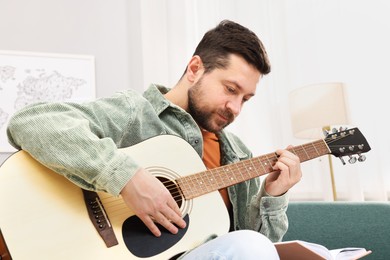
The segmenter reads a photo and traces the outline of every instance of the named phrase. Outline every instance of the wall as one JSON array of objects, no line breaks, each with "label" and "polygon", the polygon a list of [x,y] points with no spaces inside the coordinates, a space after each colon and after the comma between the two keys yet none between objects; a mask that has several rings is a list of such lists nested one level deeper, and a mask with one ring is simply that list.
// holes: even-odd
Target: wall
[{"label": "wall", "polygon": [[[347,87],[346,99],[351,123],[349,127],[356,126],[362,131],[372,149],[367,155],[367,160],[363,163],[342,165],[338,159],[334,157],[334,168],[336,185],[339,198],[345,200],[388,200],[390,193],[389,167],[386,162],[390,154],[390,137],[383,129],[390,127],[390,121],[384,112],[390,110],[388,96],[385,91],[390,84],[388,73],[390,54],[388,48],[390,41],[388,34],[390,27],[389,13],[390,9],[390,2],[385,0],[368,1],[364,0],[319,1],[297,0],[287,1],[285,7],[287,50],[286,60],[289,76],[288,86],[291,90],[298,87],[316,83],[340,81],[345,83]],[[317,181],[310,186],[306,176],[313,175],[320,177],[321,171],[316,169],[305,169],[306,174],[304,180],[294,187],[294,191],[301,193],[306,190],[319,190],[328,181],[315,177]],[[329,175],[326,171],[322,171],[323,176]],[[315,165],[310,162],[309,167]]]},{"label": "wall", "polygon": [[[0,49],[88,54],[96,56],[97,96],[105,96],[129,86],[141,90],[151,82],[173,85],[182,72],[195,44],[205,31],[222,19],[232,19],[249,27],[262,39],[269,53],[273,72],[262,79],[256,96],[246,105],[237,121],[229,128],[246,142],[255,155],[264,154],[289,144],[297,145],[306,141],[293,138],[290,123],[288,103],[288,93],[298,87],[319,82],[344,81],[348,86],[350,110],[354,125],[359,126],[373,148],[365,163],[343,166],[337,160],[334,164],[338,192],[345,200],[383,200],[390,196],[390,166],[386,163],[390,153],[390,137],[385,133],[390,123],[386,113],[389,109],[388,95],[380,94],[389,87],[388,64],[390,60],[388,48],[390,38],[386,35],[390,27],[389,16],[390,2],[386,0],[367,1],[363,0],[312,1],[308,0],[214,0],[210,1],[188,0],[114,0],[110,1],[96,0],[57,0],[53,3],[48,0],[0,0]],[[315,199],[322,198],[326,200],[331,198],[330,182],[326,160],[319,158],[303,165],[305,178],[290,191],[293,196]],[[0,155],[0,160],[7,155]]]},{"label": "wall", "polygon": [[[128,88],[130,84],[132,88],[143,90],[142,78],[133,76],[142,73],[142,55],[140,51],[140,34],[139,5],[138,1],[115,0],[111,1],[101,0],[58,0],[54,1],[48,0],[0,0],[0,50],[7,50],[89,55],[94,55],[96,63],[96,93],[97,97],[107,96],[117,91]],[[0,163],[10,155],[2,153],[0,157]],[[135,69],[129,70],[130,66]]]}]

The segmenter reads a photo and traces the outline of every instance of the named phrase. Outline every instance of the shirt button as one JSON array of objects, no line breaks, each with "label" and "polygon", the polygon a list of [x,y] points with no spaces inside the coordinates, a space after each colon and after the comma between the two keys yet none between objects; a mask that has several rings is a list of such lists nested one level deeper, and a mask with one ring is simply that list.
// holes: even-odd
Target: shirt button
[{"label": "shirt button", "polygon": [[197,144],[199,143],[199,142],[198,138],[197,140],[194,141],[196,145]]}]

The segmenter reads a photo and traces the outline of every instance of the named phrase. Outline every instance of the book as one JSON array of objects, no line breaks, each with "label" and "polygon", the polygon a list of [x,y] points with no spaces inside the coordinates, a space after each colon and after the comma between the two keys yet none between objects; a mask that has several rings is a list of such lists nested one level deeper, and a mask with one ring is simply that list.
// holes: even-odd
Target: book
[{"label": "book", "polygon": [[287,241],[274,243],[280,258],[280,260],[350,260],[359,259],[373,252],[364,248],[352,247],[343,248],[335,249],[330,250],[324,246],[319,244],[308,242],[300,240],[295,240],[291,241]]}]

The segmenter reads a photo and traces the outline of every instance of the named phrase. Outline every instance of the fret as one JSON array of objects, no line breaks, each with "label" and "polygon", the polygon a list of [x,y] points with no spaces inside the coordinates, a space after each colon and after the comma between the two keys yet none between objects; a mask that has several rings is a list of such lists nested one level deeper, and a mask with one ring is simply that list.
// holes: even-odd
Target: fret
[{"label": "fret", "polygon": [[215,181],[216,179],[216,183],[217,187],[219,185],[225,185],[225,178],[223,177],[224,167],[219,167],[221,168],[217,168],[213,169],[213,174]]},{"label": "fret", "polygon": [[290,149],[290,153],[291,152],[297,156],[299,157],[299,156],[296,150],[298,149],[298,147],[294,147]]},{"label": "fret", "polygon": [[[267,171],[264,166],[263,164],[263,160],[262,162],[261,157],[255,157],[257,158],[253,158],[255,159],[250,161],[254,162],[258,162],[261,167],[262,167],[263,171],[263,173],[266,173]],[[256,167],[254,168],[260,168],[258,167],[254,166]]]},{"label": "fret", "polygon": [[305,148],[303,145],[300,145],[300,146],[303,150],[305,153],[307,157],[308,160],[310,157]]},{"label": "fret", "polygon": [[180,187],[183,194],[185,198],[191,197],[193,195],[192,188],[195,186],[190,184],[191,176],[191,175],[177,179],[176,182],[177,182],[179,187]]},{"label": "fret", "polygon": [[[221,189],[274,171],[273,166],[277,161],[278,159],[275,153],[270,153],[232,164],[226,165],[206,171],[182,177],[176,180],[178,185],[186,199],[191,199],[207,193]],[[330,153],[329,149],[324,140],[320,140],[303,145],[299,145],[288,150],[290,151],[299,157],[301,162],[309,160]]]},{"label": "fret", "polygon": [[246,179],[243,174],[243,171],[246,171],[245,162],[246,161],[241,161],[234,164],[235,166],[236,164],[237,172],[236,170],[233,176],[234,180],[238,182],[241,182],[245,180]]},{"label": "fret", "polygon": [[198,192],[195,192],[200,194],[198,195],[201,195],[207,193],[208,189],[207,183],[206,180],[208,179],[203,177],[207,177],[205,173],[206,172],[202,172],[202,174],[198,174],[197,182],[199,183],[199,187]]},{"label": "fret", "polygon": [[313,147],[317,154],[317,156],[320,156],[320,154],[317,149],[315,145],[314,146],[314,142],[313,142],[311,143],[310,143]]},{"label": "fret", "polygon": [[[300,150],[297,151],[297,156],[299,157],[300,161],[303,161],[309,159],[309,155],[306,152],[304,147],[302,146],[297,147],[295,148]],[[305,156],[306,154],[306,158]]]},{"label": "fret", "polygon": [[180,190],[184,197],[189,197],[188,186],[187,182],[186,182],[184,177],[177,179],[176,182]]},{"label": "fret", "polygon": [[268,163],[269,163],[266,156],[264,155],[260,157],[260,161],[261,165],[264,170],[265,174],[267,172],[269,172],[269,167]]},{"label": "fret", "polygon": [[223,168],[222,166],[223,173],[224,174],[219,176],[222,178],[222,182],[226,187],[229,186],[229,182],[228,179],[231,174],[231,167],[225,166]]},{"label": "fret", "polygon": [[273,153],[274,154],[269,154],[265,155],[266,158],[268,162],[267,167],[268,167],[267,169],[267,173],[274,171],[272,167],[277,161],[277,158],[275,154]]},{"label": "fret", "polygon": [[[253,162],[255,161],[253,160],[248,160],[248,161],[251,165],[249,168],[251,172],[254,171],[255,171],[257,172],[258,168],[257,170],[257,166],[256,168]],[[252,176],[254,175],[250,173],[249,175]]]},{"label": "fret", "polygon": [[229,181],[229,186],[231,186],[236,180],[236,173],[241,171],[240,170],[238,167],[238,164],[240,163],[234,163],[228,166],[231,166],[231,168],[235,167],[237,169],[235,170],[232,169],[231,174],[230,174],[228,179]]},{"label": "fret", "polygon": [[210,187],[213,188],[217,186],[217,182],[215,177],[216,173],[216,170],[215,169],[211,169],[209,172],[211,173],[207,175],[209,184]]},{"label": "fret", "polygon": [[315,148],[314,150],[310,147],[314,146],[314,143],[308,143],[310,144],[302,145],[298,146],[288,150],[293,151],[295,151],[295,154],[299,157],[301,162],[309,160],[319,156],[320,155],[318,149]]},{"label": "fret", "polygon": [[195,195],[196,194],[195,189],[197,187],[197,183],[195,179],[196,176],[189,176],[189,178],[188,178],[190,182],[189,181],[190,185],[190,189],[191,193]]},{"label": "fret", "polygon": [[197,192],[199,189],[198,183],[197,178],[196,180],[197,175],[189,175],[187,179],[188,179],[189,183],[190,186],[188,187],[190,188],[189,191],[191,195],[192,193],[192,196],[196,196],[198,192]]},{"label": "fret", "polygon": [[325,141],[326,140],[319,140],[316,142],[322,145],[319,147],[322,147],[322,151],[321,155],[327,154],[331,153],[331,152],[328,146]]},{"label": "fret", "polygon": [[211,182],[212,176],[211,176],[213,171],[211,170],[208,171],[210,172],[201,175],[201,178],[203,182],[204,186],[204,190],[213,190],[214,186],[213,188],[213,183]]},{"label": "fret", "polygon": [[[301,162],[303,162],[329,153],[328,149],[325,143],[324,143],[320,140],[321,141],[317,141],[303,145],[300,146],[299,150],[297,150],[297,155],[300,159]],[[293,149],[298,149],[298,147],[294,147]]]},{"label": "fret", "polygon": [[[257,173],[253,167],[252,160],[247,160],[242,162],[245,167],[247,177],[252,178],[250,177],[254,176],[254,173]],[[246,179],[245,177],[242,178]]]}]

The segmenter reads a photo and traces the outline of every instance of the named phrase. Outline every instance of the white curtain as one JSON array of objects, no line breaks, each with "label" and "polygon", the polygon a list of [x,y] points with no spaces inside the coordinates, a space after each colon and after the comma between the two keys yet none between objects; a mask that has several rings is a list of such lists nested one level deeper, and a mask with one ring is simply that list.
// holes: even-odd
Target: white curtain
[{"label": "white curtain", "polygon": [[[341,81],[348,85],[347,101],[353,126],[357,126],[363,133],[372,147],[365,162],[342,166],[337,157],[333,159],[338,199],[358,201],[367,200],[388,200],[390,193],[390,166],[386,163],[390,153],[390,138],[387,132],[390,122],[388,114],[390,110],[389,92],[390,82],[387,71],[390,67],[390,36],[390,2],[385,0],[224,0],[143,0],[129,6],[137,8],[137,23],[130,25],[130,40],[138,44],[137,55],[141,55],[142,61],[141,67],[133,70],[142,72],[134,76],[134,82],[142,82],[145,89],[150,82],[173,86],[181,76],[196,45],[206,31],[215,26],[221,19],[232,19],[252,29],[261,39],[267,48],[272,64],[272,72],[260,81],[256,97],[246,105],[238,120],[228,129],[240,135],[256,155],[272,152],[277,148],[301,144],[307,141],[295,139],[292,134],[288,104],[288,95],[293,89],[306,85],[315,83]],[[322,157],[302,164],[304,175],[302,181],[291,190],[291,200],[332,200],[332,194],[327,157]],[[135,25],[140,32],[134,39],[131,31]]]}]

